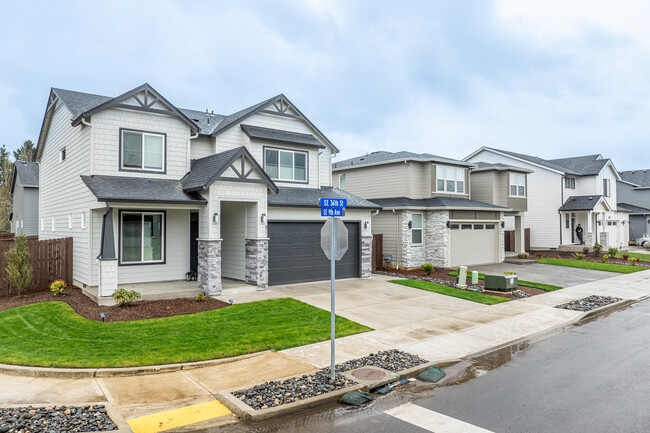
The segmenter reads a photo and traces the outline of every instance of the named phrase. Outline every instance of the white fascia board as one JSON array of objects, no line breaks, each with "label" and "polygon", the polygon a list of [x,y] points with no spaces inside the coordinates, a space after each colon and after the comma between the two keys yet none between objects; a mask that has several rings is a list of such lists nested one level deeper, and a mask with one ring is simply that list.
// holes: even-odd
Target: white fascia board
[{"label": "white fascia board", "polygon": [[474,156],[483,150],[487,151],[509,158],[539,167],[548,171],[559,174],[563,176],[566,175],[566,172],[561,171],[550,168],[537,163],[533,162],[505,153],[489,148],[482,147],[482,148],[466,157],[464,160],[468,159]]}]

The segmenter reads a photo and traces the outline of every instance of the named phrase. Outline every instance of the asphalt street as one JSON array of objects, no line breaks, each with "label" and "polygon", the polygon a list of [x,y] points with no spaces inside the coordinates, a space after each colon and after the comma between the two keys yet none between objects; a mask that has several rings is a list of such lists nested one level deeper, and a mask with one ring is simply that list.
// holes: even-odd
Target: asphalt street
[{"label": "asphalt street", "polygon": [[361,408],[335,406],[316,412],[301,414],[283,420],[251,426],[237,424],[226,430],[236,432],[402,432],[467,432],[478,431],[511,432],[650,432],[650,301],[646,301],[588,322],[519,350],[507,349],[449,371],[448,383],[460,383],[455,385],[435,386],[418,383],[407,385]]}]

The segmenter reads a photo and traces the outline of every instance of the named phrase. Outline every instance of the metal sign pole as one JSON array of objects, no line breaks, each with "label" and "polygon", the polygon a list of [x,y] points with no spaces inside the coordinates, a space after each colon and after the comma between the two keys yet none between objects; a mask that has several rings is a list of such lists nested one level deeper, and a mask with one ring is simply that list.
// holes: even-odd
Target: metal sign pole
[{"label": "metal sign pole", "polygon": [[332,228],[331,233],[331,379],[333,383],[335,380],[335,308],[335,271],[336,251],[337,227],[335,217],[331,217]]}]

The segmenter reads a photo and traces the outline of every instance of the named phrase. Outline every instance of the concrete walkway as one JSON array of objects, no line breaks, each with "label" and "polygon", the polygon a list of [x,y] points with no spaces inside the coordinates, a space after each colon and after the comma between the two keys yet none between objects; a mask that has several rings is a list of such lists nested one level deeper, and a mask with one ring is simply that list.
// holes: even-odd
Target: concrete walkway
[{"label": "concrete walkway", "polygon": [[[581,284],[530,298],[489,306],[388,283],[384,277],[337,282],[337,314],[374,328],[371,332],[337,339],[336,362],[342,362],[384,349],[397,348],[423,357],[431,361],[440,362],[471,356],[523,338],[529,338],[572,324],[585,313],[555,309],[555,305],[594,294],[617,296],[624,299],[639,299],[650,296],[650,270]],[[257,356],[214,366],[153,375],[109,378],[61,379],[0,375],[0,407],[15,405],[69,404],[105,401],[127,419],[214,400],[216,391],[253,384],[303,373],[329,364],[329,341],[272,353],[265,352]],[[266,292],[246,291],[228,295],[237,302],[290,296],[329,311],[329,283],[315,283],[272,288]],[[234,415],[224,416],[222,422],[234,421]]]}]

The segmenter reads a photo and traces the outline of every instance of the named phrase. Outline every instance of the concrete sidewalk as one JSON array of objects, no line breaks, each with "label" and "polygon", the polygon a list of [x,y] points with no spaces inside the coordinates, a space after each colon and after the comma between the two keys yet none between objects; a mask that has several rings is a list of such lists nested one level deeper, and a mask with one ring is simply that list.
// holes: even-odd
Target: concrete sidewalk
[{"label": "concrete sidewalk", "polygon": [[[419,355],[437,363],[470,356],[567,326],[584,317],[585,313],[552,308],[555,305],[594,294],[614,296],[630,300],[637,300],[650,296],[650,270],[590,282],[533,297],[490,306],[388,283],[387,278],[377,276],[364,280],[337,281],[337,314],[374,328],[371,332],[337,339],[336,362],[342,362],[381,350],[395,348]],[[58,379],[0,375],[0,407],[11,405],[69,404],[104,401],[115,408],[126,419],[213,400],[217,391],[300,374],[329,364],[330,349],[328,341],[274,353],[265,352],[253,357],[213,366],[145,376],[75,379]],[[317,283],[274,288],[266,292],[239,293],[231,296],[238,302],[290,296],[329,311],[329,283]],[[234,415],[223,417],[223,422],[234,421]]]}]

